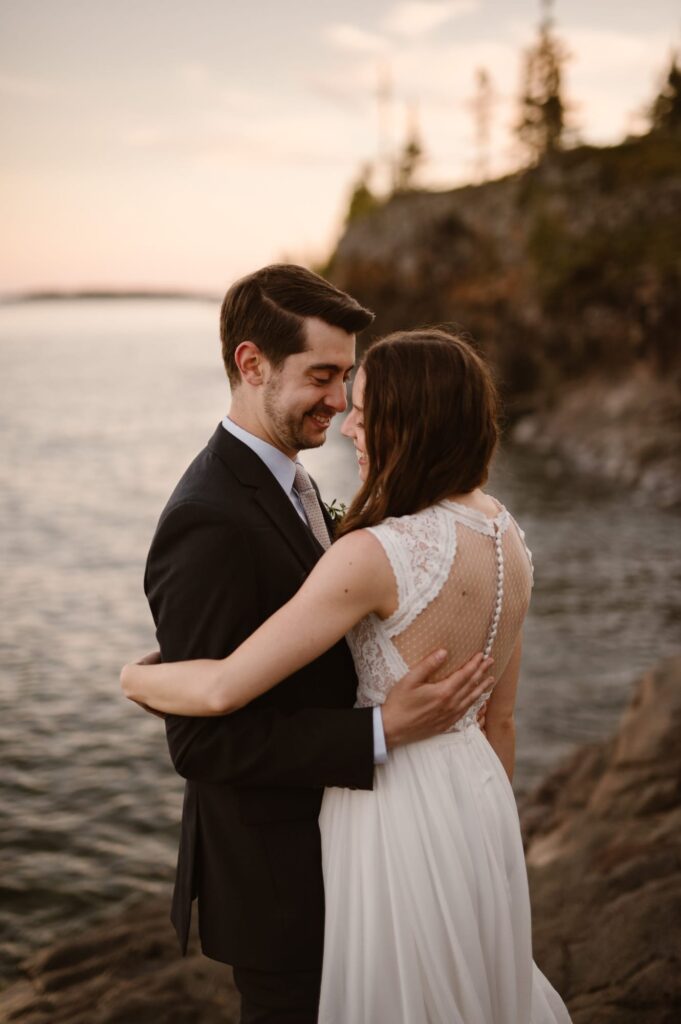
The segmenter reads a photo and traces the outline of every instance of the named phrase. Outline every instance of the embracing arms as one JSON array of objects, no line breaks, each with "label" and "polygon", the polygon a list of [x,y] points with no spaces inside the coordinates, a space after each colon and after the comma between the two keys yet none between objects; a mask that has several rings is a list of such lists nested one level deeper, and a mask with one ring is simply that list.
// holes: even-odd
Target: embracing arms
[{"label": "embracing arms", "polygon": [[222,660],[197,660],[150,666],[129,665],[124,668],[121,677],[123,689],[127,696],[161,711],[202,716],[223,715],[236,711],[334,646],[354,625],[371,612],[382,610],[395,587],[390,568],[376,540],[367,531],[357,531],[334,544],[317,564],[299,591],[231,654]]},{"label": "embracing arms", "polygon": [[[392,572],[377,540],[365,531],[357,531],[333,545],[307,579],[297,594],[252,635],[242,628],[231,646],[245,640],[230,657],[221,661],[205,660],[153,666],[126,666],[122,674],[123,689],[130,698],[173,714],[206,716],[201,720],[209,727],[211,718],[242,707],[226,720],[231,722],[249,714],[252,708],[243,706],[335,644],[352,626],[372,610],[383,616],[391,613],[397,596]],[[437,682],[429,681],[445,658],[430,657],[396,684],[381,712],[388,746],[420,739],[445,729],[464,712],[485,686],[490,665],[479,654],[460,670]],[[221,614],[219,607],[205,609],[206,618]],[[234,566],[224,566],[220,574],[234,576]],[[171,633],[169,654],[163,651],[166,660],[173,658]],[[193,580],[201,577],[200,567],[194,566]],[[245,549],[235,538],[231,549]],[[216,724],[226,719],[211,719]]]}]

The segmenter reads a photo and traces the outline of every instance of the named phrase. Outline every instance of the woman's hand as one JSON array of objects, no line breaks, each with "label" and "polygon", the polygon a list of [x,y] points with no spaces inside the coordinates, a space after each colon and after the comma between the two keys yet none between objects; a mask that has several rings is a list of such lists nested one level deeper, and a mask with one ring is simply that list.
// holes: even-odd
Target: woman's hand
[{"label": "woman's hand", "polygon": [[[126,686],[125,675],[130,666],[126,665],[122,670],[120,676],[121,686],[126,697],[145,711],[161,719],[165,719],[165,714],[153,708],[141,701],[137,700],[126,692]],[[152,665],[162,663],[161,651],[157,650],[144,656],[136,661],[134,665]]]},{"label": "woman's hand", "polygon": [[148,665],[157,664],[162,662],[162,658],[160,650],[156,650],[144,656],[136,661],[135,664],[142,665]]},{"label": "woman's hand", "polygon": [[120,677],[121,687],[125,696],[147,710],[171,714],[203,717],[228,713],[237,708],[230,704],[223,692],[220,677],[220,669],[229,659],[222,661],[203,659],[180,662],[163,662],[158,652],[154,652],[135,662],[123,667]]}]

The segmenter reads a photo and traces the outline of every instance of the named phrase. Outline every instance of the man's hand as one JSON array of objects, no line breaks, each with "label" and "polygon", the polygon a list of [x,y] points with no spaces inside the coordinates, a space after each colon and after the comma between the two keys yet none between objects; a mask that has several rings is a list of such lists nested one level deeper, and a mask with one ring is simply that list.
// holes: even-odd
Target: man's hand
[{"label": "man's hand", "polygon": [[[135,664],[144,665],[150,665],[160,663],[162,659],[160,651],[157,650],[146,655],[136,661]],[[165,714],[147,705],[140,701],[137,701],[132,698],[128,698],[135,703],[146,712],[162,719],[165,719]]]},{"label": "man's hand", "polygon": [[440,651],[423,659],[393,686],[382,709],[383,726],[388,749],[427,738],[446,731],[462,716],[481,694],[492,687],[493,680],[489,673],[493,660],[478,653],[464,666],[438,682],[433,682],[446,659],[446,652]]}]

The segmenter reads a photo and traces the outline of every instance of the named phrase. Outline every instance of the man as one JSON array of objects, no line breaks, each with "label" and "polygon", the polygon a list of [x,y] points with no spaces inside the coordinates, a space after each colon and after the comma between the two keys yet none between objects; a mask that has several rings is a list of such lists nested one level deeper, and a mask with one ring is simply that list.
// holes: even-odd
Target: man
[{"label": "man", "polygon": [[[186,946],[192,900],[197,896],[202,949],[207,956],[231,964],[242,998],[242,1023],[314,1024],[322,959],[324,902],[318,817],[323,786],[372,787],[375,763],[389,757],[390,747],[442,731],[473,701],[483,674],[477,660],[442,683],[427,682],[438,664],[430,658],[398,683],[381,709],[353,709],[356,681],[349,649],[343,642],[239,712],[220,718],[166,717],[167,739],[175,769],[187,779],[172,916],[183,950]],[[221,311],[222,354],[233,393],[230,413],[182,477],[163,512],[149,553],[145,585],[164,661],[225,657],[294,594],[327,546],[331,527],[312,482],[296,459],[299,451],[323,444],[332,417],[346,408],[346,382],[354,364],[355,334],[374,318],[352,298],[304,268],[277,264],[240,279],[227,293]]]}]

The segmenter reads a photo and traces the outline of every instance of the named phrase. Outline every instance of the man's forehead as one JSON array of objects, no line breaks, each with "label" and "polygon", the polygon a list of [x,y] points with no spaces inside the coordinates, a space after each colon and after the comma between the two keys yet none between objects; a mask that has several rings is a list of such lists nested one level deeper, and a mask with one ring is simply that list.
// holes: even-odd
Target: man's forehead
[{"label": "man's forehead", "polygon": [[305,322],[305,332],[306,348],[299,354],[305,357],[305,365],[310,369],[346,372],[354,367],[355,349],[355,335],[347,332],[342,329],[328,324],[317,318],[308,318]]}]

